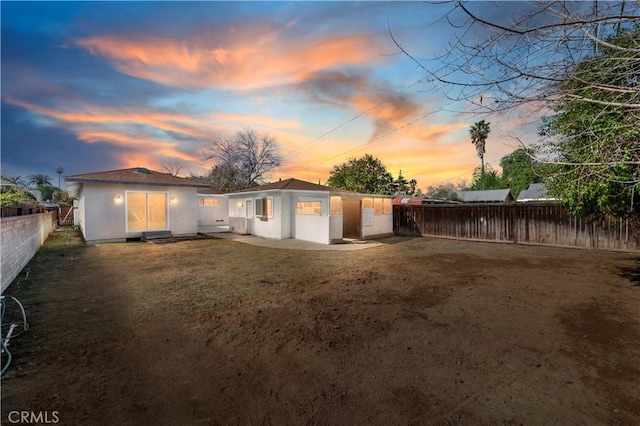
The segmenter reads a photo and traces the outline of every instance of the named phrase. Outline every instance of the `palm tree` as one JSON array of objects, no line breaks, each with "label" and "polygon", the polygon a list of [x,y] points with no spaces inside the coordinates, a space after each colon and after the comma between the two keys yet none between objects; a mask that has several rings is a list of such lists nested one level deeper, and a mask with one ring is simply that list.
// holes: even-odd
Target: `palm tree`
[{"label": "palm tree", "polygon": [[471,138],[472,143],[475,145],[477,154],[481,161],[481,174],[484,175],[484,169],[485,171],[484,162],[485,146],[486,140],[490,131],[490,123],[489,123],[482,120],[472,125],[469,131]]},{"label": "palm tree", "polygon": [[25,182],[21,179],[21,176],[0,176],[3,180],[8,182],[18,187],[23,187],[25,186]]},{"label": "palm tree", "polygon": [[48,176],[43,174],[34,174],[27,176],[27,177],[29,185],[34,186],[32,187],[47,186],[51,186],[51,177]]},{"label": "palm tree", "polygon": [[64,171],[63,167],[60,166],[55,169],[57,170],[55,170],[58,175],[58,188],[60,188],[61,181],[60,183],[60,181],[61,175]]}]

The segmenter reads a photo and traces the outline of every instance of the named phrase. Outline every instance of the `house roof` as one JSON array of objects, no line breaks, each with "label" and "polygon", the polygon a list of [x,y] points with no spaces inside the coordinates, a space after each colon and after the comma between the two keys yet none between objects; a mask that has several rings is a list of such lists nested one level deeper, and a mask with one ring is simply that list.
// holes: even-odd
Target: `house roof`
[{"label": "house roof", "polygon": [[529,185],[527,189],[521,191],[517,199],[518,202],[544,201],[555,201],[559,199],[553,197],[549,197],[547,193],[548,191],[545,185],[541,183],[534,183]]},{"label": "house roof", "polygon": [[212,188],[201,188],[197,190],[197,194],[208,195],[220,195],[225,194],[225,192]]},{"label": "house roof", "polygon": [[460,200],[464,202],[506,202],[513,201],[513,197],[510,189],[501,189],[499,190],[490,190],[468,191],[458,191],[457,195]]},{"label": "house roof", "polygon": [[287,190],[310,191],[337,192],[356,194],[353,192],[349,191],[317,184],[293,178],[282,180],[267,184],[255,186],[236,191],[236,193],[253,192],[273,190]]},{"label": "house roof", "polygon": [[425,198],[424,196],[419,196],[404,195],[396,197],[392,200],[393,205],[422,205]]},{"label": "house roof", "polygon": [[66,176],[64,182],[93,183],[125,183],[149,185],[177,186],[190,187],[209,187],[209,185],[190,179],[174,176],[170,174],[153,171],[143,167],[135,167],[133,168],[107,171]]}]

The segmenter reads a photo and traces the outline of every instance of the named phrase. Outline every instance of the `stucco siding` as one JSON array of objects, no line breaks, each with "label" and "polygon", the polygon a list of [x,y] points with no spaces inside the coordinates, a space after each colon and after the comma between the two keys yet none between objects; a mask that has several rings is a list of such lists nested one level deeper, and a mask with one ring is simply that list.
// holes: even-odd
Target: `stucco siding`
[{"label": "stucco siding", "polygon": [[[156,192],[166,192],[169,198],[167,221],[168,228],[175,236],[192,235],[197,234],[197,201],[195,188],[189,188],[142,185],[104,184],[84,183],[79,204],[81,227],[85,240],[89,243],[112,241],[124,241],[128,238],[140,237],[143,232],[127,232],[127,208],[126,197],[127,191]],[[118,203],[116,197],[120,197]]]}]

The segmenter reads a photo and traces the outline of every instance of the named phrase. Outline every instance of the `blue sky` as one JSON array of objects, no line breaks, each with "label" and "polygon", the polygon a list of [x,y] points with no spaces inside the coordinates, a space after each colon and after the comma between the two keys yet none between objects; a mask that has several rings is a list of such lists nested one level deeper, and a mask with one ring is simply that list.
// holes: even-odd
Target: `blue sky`
[{"label": "blue sky", "polygon": [[[293,177],[325,182],[332,167],[367,152],[379,158],[396,177],[401,168],[405,178],[415,178],[421,188],[447,181],[469,180],[479,161],[467,135],[470,124],[484,117],[493,123],[487,147],[486,162],[495,163],[514,148],[504,135],[522,123],[509,116],[479,117],[462,113],[467,106],[448,102],[440,92],[421,82],[425,73],[393,45],[388,29],[414,57],[427,60],[442,52],[452,35],[450,26],[441,18],[452,6],[413,2],[1,2],[2,17],[1,86],[2,175],[13,176],[41,173],[54,177],[56,167],[63,166],[65,175],[140,166],[162,171],[161,164],[176,161],[183,165],[183,173],[203,174],[212,166],[202,162],[202,151],[214,136],[228,136],[246,127],[273,135],[280,143],[286,163],[271,174],[272,179]],[[435,61],[425,61],[425,66],[439,66]],[[472,4],[481,11],[482,2]]]}]

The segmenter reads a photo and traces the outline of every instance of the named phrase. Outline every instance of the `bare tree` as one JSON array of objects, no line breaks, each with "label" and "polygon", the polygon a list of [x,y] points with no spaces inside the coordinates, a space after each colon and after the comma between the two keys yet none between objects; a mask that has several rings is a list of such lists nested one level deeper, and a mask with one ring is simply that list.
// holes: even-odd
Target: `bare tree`
[{"label": "bare tree", "polygon": [[[536,1],[532,2],[486,2],[470,3],[463,1],[453,1],[451,10],[445,15],[451,26],[458,29],[443,54],[428,61],[439,63],[438,67],[427,66],[409,52],[390,34],[396,45],[426,72],[429,81],[441,88],[450,100],[469,102],[483,112],[504,111],[524,104],[533,103],[539,108],[552,108],[559,100],[568,99],[611,105],[616,103],[615,95],[632,94],[632,98],[620,102],[622,106],[640,109],[640,94],[638,90],[638,78],[628,78],[630,69],[636,69],[640,59],[637,46],[622,46],[609,43],[607,38],[640,22],[640,3],[623,1],[597,2]],[[577,64],[589,57],[596,55],[604,48],[614,49],[627,59],[611,69],[599,71],[607,74],[607,78],[584,79],[584,75],[572,72]],[[595,96],[589,89],[611,93],[614,99],[606,102]],[[574,90],[560,90],[558,86],[569,81],[576,82]]]},{"label": "bare tree", "polygon": [[160,166],[169,174],[173,176],[178,176],[181,172],[183,170],[183,166],[180,162],[176,160],[171,160],[173,161],[163,162]]},{"label": "bare tree", "polygon": [[204,150],[203,155],[204,160],[216,166],[224,167],[227,171],[234,170],[233,177],[239,181],[235,183],[241,188],[263,183],[269,172],[281,165],[283,161],[277,140],[267,133],[259,134],[248,127],[236,133],[232,138],[218,137],[214,138],[209,147]]}]

